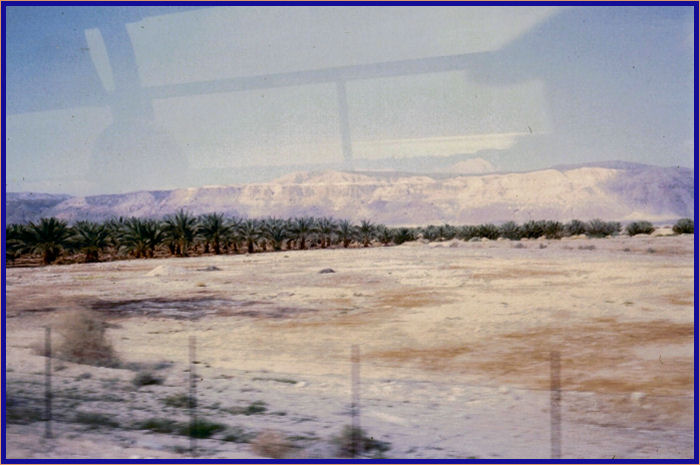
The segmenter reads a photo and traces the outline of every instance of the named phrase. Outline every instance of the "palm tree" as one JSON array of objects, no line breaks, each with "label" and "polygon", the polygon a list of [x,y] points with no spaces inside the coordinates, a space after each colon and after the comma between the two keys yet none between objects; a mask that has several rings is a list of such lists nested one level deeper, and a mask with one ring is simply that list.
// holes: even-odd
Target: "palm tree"
[{"label": "palm tree", "polygon": [[338,224],[337,232],[339,240],[342,242],[344,248],[348,248],[349,244],[356,238],[356,228],[349,221],[345,220],[341,220]]},{"label": "palm tree", "polygon": [[389,228],[383,225],[379,225],[376,229],[376,233],[377,237],[381,243],[385,246],[392,242],[394,235],[393,231]]},{"label": "palm tree", "polygon": [[227,233],[225,236],[225,250],[228,252],[229,249],[235,254],[239,252],[239,244],[241,240],[240,233],[240,225],[242,224],[242,220],[236,217],[232,217],[227,223],[229,228]]},{"label": "palm tree", "polygon": [[53,218],[41,218],[38,224],[32,222],[28,226],[25,241],[29,250],[35,253],[42,253],[43,264],[49,264],[55,261],[63,251],[68,244],[68,240],[71,235],[71,231],[65,222],[52,217]]},{"label": "palm tree", "polygon": [[218,255],[221,253],[221,243],[225,240],[230,228],[226,223],[222,214],[213,213],[205,215],[200,218],[200,225],[199,232],[203,239],[204,239],[205,247],[204,253],[208,253],[210,245],[211,243],[214,253]]},{"label": "palm tree", "polygon": [[21,224],[10,224],[6,229],[5,237],[6,239],[6,259],[12,262],[22,254],[26,250],[27,245],[25,241],[28,231],[26,226]]},{"label": "palm tree", "polygon": [[302,250],[306,249],[306,241],[311,234],[315,231],[313,218],[307,217],[301,217],[294,220],[291,232],[299,242],[299,248]]},{"label": "palm tree", "polygon": [[336,221],[332,218],[328,217],[324,217],[318,219],[316,223],[316,228],[319,234],[321,246],[323,248],[330,246],[331,240],[332,235],[336,232],[338,227]]},{"label": "palm tree", "polygon": [[124,222],[123,228],[119,238],[122,247],[129,253],[133,254],[137,258],[153,258],[156,247],[163,242],[164,234],[158,221],[152,220],[145,220],[137,218],[130,218]]},{"label": "palm tree", "polygon": [[74,246],[85,254],[85,262],[99,262],[99,252],[103,250],[110,244],[110,232],[105,224],[99,224],[87,221],[80,221],[75,224],[73,228],[75,232],[73,239]]},{"label": "palm tree", "polygon": [[178,256],[187,256],[189,248],[193,242],[198,231],[197,218],[193,216],[181,209],[174,215],[170,216],[165,219],[165,223],[164,230],[171,252]]},{"label": "palm tree", "polygon": [[248,219],[241,222],[239,226],[238,230],[241,240],[247,244],[247,249],[248,253],[253,253],[255,248],[256,243],[260,236],[261,232],[256,221],[251,219]]},{"label": "palm tree", "polygon": [[296,236],[294,232],[295,226],[295,219],[288,218],[284,221],[284,225],[286,232],[286,249],[291,251],[294,247],[296,240]]},{"label": "palm tree", "polygon": [[403,242],[411,241],[415,240],[416,236],[415,231],[411,228],[404,227],[400,227],[394,231],[393,240],[394,244],[399,245],[405,243]]},{"label": "palm tree", "polygon": [[116,250],[120,249],[120,239],[125,227],[127,220],[127,218],[121,216],[117,218],[112,218],[106,221],[104,225],[108,232],[108,236],[109,246]]},{"label": "palm tree", "polygon": [[373,238],[375,231],[375,227],[370,221],[366,220],[362,220],[360,225],[358,228],[358,232],[360,237],[361,243],[362,241],[364,247],[368,247]]},{"label": "palm tree", "polygon": [[280,219],[270,218],[262,222],[262,234],[270,243],[274,251],[280,251],[283,243],[288,237],[289,237],[285,221]]}]

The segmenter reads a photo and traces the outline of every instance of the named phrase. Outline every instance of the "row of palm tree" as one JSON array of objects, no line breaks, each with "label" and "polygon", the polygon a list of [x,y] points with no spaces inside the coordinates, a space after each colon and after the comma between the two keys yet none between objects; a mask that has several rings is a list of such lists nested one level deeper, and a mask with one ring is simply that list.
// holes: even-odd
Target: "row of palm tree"
[{"label": "row of palm tree", "polygon": [[[187,256],[193,254],[230,254],[314,248],[342,247],[399,244],[421,238],[431,241],[496,239],[501,238],[513,240],[543,237],[557,239],[567,236],[585,234],[591,237],[601,237],[618,234],[621,230],[621,223],[596,220],[586,222],[575,220],[565,224],[555,221],[529,221],[520,225],[511,221],[498,226],[491,224],[456,226],[450,224],[391,228],[365,220],[357,224],[328,217],[316,218],[312,217],[248,219],[234,217],[228,218],[218,212],[197,216],[182,210],[161,220],[136,218],[114,218],[101,223],[80,221],[71,226],[57,218],[43,218],[38,222],[25,225],[11,224],[6,229],[6,258],[10,263],[22,256],[40,256],[44,264],[54,263],[62,254],[80,254],[84,262],[97,262],[106,251],[113,257],[151,258],[155,256]],[[690,224],[689,231],[693,230],[691,218],[678,221]]]},{"label": "row of palm tree", "polygon": [[228,218],[219,213],[196,216],[182,210],[161,220],[130,217],[114,218],[101,223],[80,220],[70,227],[65,221],[54,218],[43,218],[34,223],[9,225],[6,229],[6,258],[11,262],[24,255],[40,255],[44,264],[54,263],[62,254],[82,254],[84,262],[97,262],[106,250],[115,255],[149,258],[164,254],[181,257],[193,254],[252,253],[258,252],[342,246],[346,248],[358,243],[368,248],[376,239],[378,231],[390,231],[385,227],[364,220],[358,225],[328,217],[319,218],[301,217],[287,219],[273,218],[258,219]]}]

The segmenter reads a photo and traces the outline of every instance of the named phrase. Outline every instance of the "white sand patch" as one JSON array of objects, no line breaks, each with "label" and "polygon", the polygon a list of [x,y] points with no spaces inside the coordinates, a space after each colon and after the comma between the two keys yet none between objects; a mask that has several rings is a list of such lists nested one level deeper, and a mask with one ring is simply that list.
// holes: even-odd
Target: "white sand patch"
[{"label": "white sand patch", "polygon": [[672,227],[668,226],[664,227],[661,227],[654,230],[650,235],[656,237],[661,236],[670,236],[675,235],[674,231],[673,231]]},{"label": "white sand patch", "polygon": [[146,272],[146,276],[166,276],[183,275],[189,273],[185,268],[169,265],[159,265],[147,273]]}]

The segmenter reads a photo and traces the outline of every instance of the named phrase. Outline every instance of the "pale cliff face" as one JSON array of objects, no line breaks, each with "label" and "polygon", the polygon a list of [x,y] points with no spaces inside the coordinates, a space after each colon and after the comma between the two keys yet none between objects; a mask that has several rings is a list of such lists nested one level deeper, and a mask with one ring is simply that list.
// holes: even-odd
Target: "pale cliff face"
[{"label": "pale cliff face", "polygon": [[[41,216],[55,216],[71,221],[82,219],[100,220],[115,216],[161,217],[182,208],[196,214],[211,212],[253,217],[275,216],[288,217],[304,215],[331,216],[357,221],[366,219],[391,225],[412,225],[444,222],[458,224],[513,221],[522,222],[534,219],[551,219],[562,220],[599,218],[609,220],[645,219],[654,221],[669,220],[692,215],[694,192],[692,170],[677,168],[663,168],[640,165],[614,166],[585,166],[518,173],[440,176],[388,173],[363,173],[330,171],[318,173],[295,173],[270,182],[237,186],[217,186],[103,196],[69,198],[41,212]],[[8,211],[8,223],[12,223],[12,211]]]}]

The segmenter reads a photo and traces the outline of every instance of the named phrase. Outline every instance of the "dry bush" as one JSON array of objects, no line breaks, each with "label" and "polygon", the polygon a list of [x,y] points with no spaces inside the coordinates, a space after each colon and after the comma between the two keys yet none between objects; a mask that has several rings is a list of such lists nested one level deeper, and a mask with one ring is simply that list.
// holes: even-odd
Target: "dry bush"
[{"label": "dry bush", "polygon": [[269,430],[265,430],[256,436],[256,437],[251,444],[252,450],[257,454],[264,457],[268,457],[276,459],[282,459],[288,456],[293,451],[294,447],[280,432]]},{"label": "dry bush", "polygon": [[82,364],[109,367],[115,367],[119,365],[119,361],[110,342],[106,336],[106,324],[100,316],[93,312],[82,310],[67,314],[58,330],[63,339],[56,351],[57,357],[69,361]]}]

